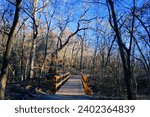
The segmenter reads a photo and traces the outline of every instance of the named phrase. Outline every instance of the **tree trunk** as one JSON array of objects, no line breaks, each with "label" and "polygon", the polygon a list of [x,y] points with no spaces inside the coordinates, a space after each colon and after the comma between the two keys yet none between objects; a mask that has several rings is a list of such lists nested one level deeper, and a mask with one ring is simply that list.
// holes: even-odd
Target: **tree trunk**
[{"label": "tree trunk", "polygon": [[[47,57],[47,53],[48,43],[49,33],[48,35],[49,31],[49,29],[47,32],[45,44],[44,55],[44,56],[41,69],[40,72],[40,78],[42,78],[43,74],[43,72],[45,65]],[[45,72],[45,71],[44,70],[44,72]]]},{"label": "tree trunk", "polygon": [[22,46],[21,55],[21,61],[20,65],[21,77],[21,81],[25,80],[24,79],[24,73],[23,75],[24,71],[24,63],[23,65],[24,61],[23,63],[24,59],[24,42],[25,36],[25,32],[23,32]]},{"label": "tree trunk", "polygon": [[[65,65],[66,61],[66,58],[67,46],[64,51],[63,58],[63,70],[65,73],[66,69],[66,63]],[[71,68],[71,65],[70,66]]]},{"label": "tree trunk", "polygon": [[0,99],[4,99],[5,97],[5,89],[7,81],[8,69],[9,62],[10,58],[13,45],[13,38],[15,34],[16,29],[18,25],[19,15],[20,10],[21,6],[21,4],[22,0],[16,0],[16,5],[15,14],[12,26],[10,31],[8,37],[6,48],[6,50],[3,57],[3,62],[1,71],[0,84]]},{"label": "tree trunk", "polygon": [[50,79],[54,77],[56,74],[56,55],[57,54],[53,53],[51,55],[51,60],[49,72],[50,74]]},{"label": "tree trunk", "polygon": [[37,11],[38,0],[35,0],[33,4],[34,8],[33,9],[33,15],[32,13],[33,17],[32,19],[33,23],[33,32],[32,45],[30,53],[29,66],[30,64],[29,71],[29,77],[27,78],[31,79],[34,78],[34,64],[35,58],[36,44],[36,40],[38,33],[38,26],[36,20],[36,14],[37,16],[36,11],[37,13],[36,9]]},{"label": "tree trunk", "polygon": [[84,46],[83,48],[84,44],[84,38],[81,37],[81,49],[80,62],[80,70],[83,70],[83,52]]},{"label": "tree trunk", "polygon": [[36,48],[35,39],[32,43],[32,45],[30,53],[29,66],[30,66],[29,69],[29,77],[27,78],[31,79],[34,78],[34,67],[35,53]]},{"label": "tree trunk", "polygon": [[122,42],[122,38],[119,27],[118,26],[117,18],[114,6],[114,2],[112,0],[108,0],[108,1],[111,11],[112,16],[109,17],[112,17],[114,26],[112,27],[114,30],[116,34],[117,40],[117,41],[119,48],[120,53],[123,66],[124,76],[127,88],[127,92],[128,98],[129,100],[136,99],[136,97],[135,88],[136,84],[131,71],[130,54],[131,50],[129,47],[129,49],[125,47],[124,43]]}]

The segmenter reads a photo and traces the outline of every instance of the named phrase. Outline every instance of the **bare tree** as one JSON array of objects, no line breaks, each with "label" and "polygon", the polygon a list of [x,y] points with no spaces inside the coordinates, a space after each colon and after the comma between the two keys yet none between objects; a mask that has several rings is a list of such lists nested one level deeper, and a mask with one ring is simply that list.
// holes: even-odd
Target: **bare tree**
[{"label": "bare tree", "polygon": [[[64,43],[63,40],[62,42],[64,32],[67,27],[67,25],[69,22],[69,16],[66,18],[68,19],[66,19],[64,24],[66,24],[62,27],[61,25],[63,24],[59,23],[60,33],[58,36],[57,46],[55,50],[51,53],[51,62],[50,66],[51,66],[49,71],[52,75],[51,74],[52,78],[56,73],[56,65],[57,67],[56,63],[57,57],[58,52],[62,50],[69,42],[72,37],[74,36],[80,31],[88,29],[87,27],[81,27],[81,24],[80,23],[84,21],[86,21],[84,20],[86,19],[83,19],[88,10],[85,10],[84,13],[81,14],[80,18],[77,23],[77,27],[75,31],[67,36]],[[88,21],[90,20],[86,20],[87,21]]]},{"label": "bare tree", "polygon": [[132,72],[131,67],[131,61],[130,63],[131,57],[130,59],[131,54],[133,39],[134,26],[135,18],[134,13],[135,15],[135,0],[133,0],[134,4],[132,14],[133,18],[132,19],[132,23],[130,37],[129,48],[127,48],[125,44],[123,42],[121,32],[118,25],[117,17],[115,9],[114,2],[113,0],[109,0],[107,1],[109,5],[108,8],[110,13],[111,11],[110,19],[113,19],[111,20],[110,21],[114,20],[113,21],[113,23],[111,22],[112,24],[111,25],[115,32],[117,38],[117,42],[118,44],[121,57],[123,66],[124,74],[125,81],[127,86],[128,99],[136,99],[136,87],[135,78],[134,80]]},{"label": "bare tree", "polygon": [[7,44],[5,53],[4,54],[2,67],[1,71],[0,84],[0,99],[4,99],[5,97],[5,89],[7,81],[8,69],[9,62],[12,49],[13,45],[14,38],[15,32],[17,28],[19,19],[19,14],[21,7],[22,0],[16,0],[16,6],[14,18],[13,23],[12,25],[9,33],[8,36]]},{"label": "bare tree", "polygon": [[[48,47],[52,45],[48,45],[49,39],[49,37],[50,39],[52,35],[52,31],[56,28],[53,26],[52,25],[52,18],[54,17],[55,13],[55,8],[54,10],[51,14],[49,13],[45,14],[47,13],[44,14],[44,15],[46,23],[46,30],[47,28],[46,33],[46,39],[45,43],[44,56],[41,69],[41,78],[42,76],[42,72],[44,68],[46,62],[48,50]],[[48,16],[46,15],[48,14]]]}]

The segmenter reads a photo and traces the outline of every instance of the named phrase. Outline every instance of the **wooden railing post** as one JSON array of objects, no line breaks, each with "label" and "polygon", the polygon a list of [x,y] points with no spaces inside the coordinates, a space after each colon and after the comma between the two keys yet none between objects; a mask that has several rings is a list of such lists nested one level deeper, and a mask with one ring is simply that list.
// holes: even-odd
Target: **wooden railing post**
[{"label": "wooden railing post", "polygon": [[83,76],[84,84],[84,89],[86,94],[88,94],[89,90],[88,83],[88,78],[85,74],[85,76]]},{"label": "wooden railing post", "polygon": [[89,79],[87,75],[84,75],[81,71],[80,73],[82,78],[83,88],[84,86],[84,91],[86,95],[91,95],[91,91],[89,87]]}]

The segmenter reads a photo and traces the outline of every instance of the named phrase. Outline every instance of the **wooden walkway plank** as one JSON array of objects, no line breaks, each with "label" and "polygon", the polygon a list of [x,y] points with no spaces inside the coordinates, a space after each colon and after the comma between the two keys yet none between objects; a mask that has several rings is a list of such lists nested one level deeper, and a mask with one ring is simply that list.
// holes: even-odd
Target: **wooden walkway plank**
[{"label": "wooden walkway plank", "polygon": [[82,83],[81,78],[81,76],[79,75],[71,75],[67,82],[56,92],[56,95],[76,95],[80,96],[81,95],[85,95],[85,94]]}]

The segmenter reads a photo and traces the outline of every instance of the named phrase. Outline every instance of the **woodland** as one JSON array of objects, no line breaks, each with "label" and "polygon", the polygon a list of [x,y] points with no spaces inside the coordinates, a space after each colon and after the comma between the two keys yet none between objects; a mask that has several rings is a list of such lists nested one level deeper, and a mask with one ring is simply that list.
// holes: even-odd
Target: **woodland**
[{"label": "woodland", "polygon": [[68,72],[72,74],[79,74],[81,71],[89,76],[89,85],[92,91],[91,96],[95,99],[113,100],[117,99],[130,100],[138,100],[140,99],[145,100],[150,99],[150,20],[150,0],[0,0],[0,99],[12,100],[15,99],[21,100],[36,99],[36,95],[45,94],[52,95],[52,80],[55,75],[62,75]]}]

